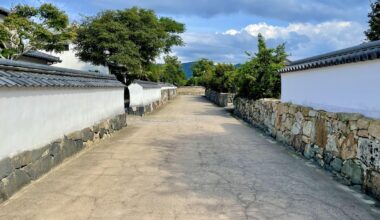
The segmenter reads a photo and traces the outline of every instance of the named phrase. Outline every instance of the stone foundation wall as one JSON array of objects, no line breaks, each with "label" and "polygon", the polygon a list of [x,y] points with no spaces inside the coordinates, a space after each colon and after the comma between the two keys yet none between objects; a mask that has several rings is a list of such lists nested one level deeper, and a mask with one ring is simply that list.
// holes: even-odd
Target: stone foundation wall
[{"label": "stone foundation wall", "polygon": [[37,149],[23,152],[15,156],[0,160],[0,202],[5,201],[16,192],[26,185],[42,176],[53,168],[61,163],[66,159],[94,143],[109,136],[116,131],[120,130],[127,125],[126,118],[126,114],[122,114],[93,126],[70,134],[52,142],[44,147]]},{"label": "stone foundation wall", "polygon": [[165,104],[169,101],[175,98],[177,94],[177,89],[166,89],[161,91],[161,99],[160,103],[161,105]]},{"label": "stone foundation wall", "polygon": [[179,87],[178,90],[178,94],[181,95],[195,95],[204,96],[205,94],[205,88],[200,86],[186,86],[182,87]]},{"label": "stone foundation wall", "polygon": [[145,106],[141,107],[132,107],[128,108],[128,114],[132,115],[136,115],[143,116],[143,115],[151,113],[163,105],[164,105],[168,102],[173,99],[177,96],[177,89],[163,89],[165,90],[161,90],[161,99],[157,101],[151,103]]},{"label": "stone foundation wall", "polygon": [[233,101],[235,97],[235,94],[229,93],[219,93],[215,91],[211,90],[206,90],[206,91],[205,95],[207,99],[208,99],[219,106],[223,107],[227,107],[229,104],[233,104]]},{"label": "stone foundation wall", "polygon": [[278,100],[266,99],[255,101],[238,98],[234,100],[235,108],[235,114],[251,124],[265,131],[279,141],[291,146],[305,157],[316,161],[319,165],[332,172],[347,185],[356,185],[364,191],[380,200],[380,121],[364,117],[360,114],[334,113],[313,109],[288,103],[282,103]]}]

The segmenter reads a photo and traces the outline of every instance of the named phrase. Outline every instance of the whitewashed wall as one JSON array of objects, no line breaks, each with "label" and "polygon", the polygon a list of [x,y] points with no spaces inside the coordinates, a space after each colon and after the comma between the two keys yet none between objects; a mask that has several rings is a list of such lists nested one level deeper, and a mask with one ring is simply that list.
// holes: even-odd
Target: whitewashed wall
[{"label": "whitewashed wall", "polygon": [[143,106],[148,105],[156,101],[159,101],[161,98],[161,89],[159,88],[152,88],[146,89],[146,87],[143,91]]},{"label": "whitewashed wall", "polygon": [[159,101],[161,98],[161,88],[144,88],[140,85],[135,83],[130,84],[128,87],[130,95],[130,107],[142,107],[151,104],[152,102]]},{"label": "whitewashed wall", "polygon": [[132,84],[128,86],[128,88],[130,96],[130,107],[142,107],[143,105],[143,87],[137,84],[133,83]]},{"label": "whitewashed wall", "polygon": [[334,112],[340,112],[361,113],[369,117],[380,118],[380,60],[363,62],[313,69],[281,74],[282,86],[282,95],[281,100],[284,102],[291,102],[295,104],[303,105]]},{"label": "whitewashed wall", "polygon": [[51,55],[59,57],[62,61],[62,62],[54,64],[51,66],[67,68],[85,71],[99,71],[100,73],[108,75],[110,73],[108,68],[104,66],[97,66],[90,63],[81,61],[75,54],[74,47],[76,46],[72,44],[69,45],[69,49],[68,51],[64,51],[60,53],[49,52],[43,51]]},{"label": "whitewashed wall", "polygon": [[0,159],[5,157],[14,155],[23,151],[41,147],[56,139],[61,137],[65,134],[88,127],[102,120],[124,113],[124,88],[88,88],[84,89],[74,88],[61,89],[53,88],[0,88]]}]

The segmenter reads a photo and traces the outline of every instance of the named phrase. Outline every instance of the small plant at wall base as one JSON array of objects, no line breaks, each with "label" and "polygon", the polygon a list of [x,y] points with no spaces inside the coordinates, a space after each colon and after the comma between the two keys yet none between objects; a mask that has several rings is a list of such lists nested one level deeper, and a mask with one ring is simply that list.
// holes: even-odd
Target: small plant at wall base
[{"label": "small plant at wall base", "polygon": [[179,23],[169,18],[156,16],[155,11],[134,7],[133,8],[122,10],[110,10],[101,12],[97,16],[86,18],[78,29],[76,44],[77,56],[83,61],[92,63],[96,65],[101,65],[108,66],[112,74],[115,74],[121,82],[128,84],[134,79],[144,79],[148,78],[147,70],[151,67],[157,57],[163,53],[169,53],[172,46],[183,46],[183,41],[179,35],[185,31],[184,24]]},{"label": "small plant at wall base", "polygon": [[365,32],[365,36],[366,34],[368,40],[373,41],[380,40],[380,0],[375,1],[377,2],[371,4],[371,8],[372,10],[368,15],[369,19],[368,24],[369,22],[369,29]]},{"label": "small plant at wall base", "polygon": [[255,100],[263,98],[279,98],[281,91],[281,80],[280,75],[278,71],[284,67],[286,61],[287,55],[285,51],[285,44],[281,44],[275,48],[268,48],[265,41],[264,37],[259,33],[258,40],[258,52],[253,56],[248,53],[251,59],[240,67],[238,71],[239,85],[239,89],[238,96]]},{"label": "small plant at wall base", "polygon": [[61,52],[66,49],[67,42],[71,40],[75,37],[74,26],[69,26],[69,20],[66,14],[51,4],[43,4],[37,8],[25,5],[18,5],[13,8],[8,16],[5,18],[3,23],[0,23],[0,57],[2,58],[16,60],[24,54],[32,50],[37,50],[39,49],[48,51]]}]

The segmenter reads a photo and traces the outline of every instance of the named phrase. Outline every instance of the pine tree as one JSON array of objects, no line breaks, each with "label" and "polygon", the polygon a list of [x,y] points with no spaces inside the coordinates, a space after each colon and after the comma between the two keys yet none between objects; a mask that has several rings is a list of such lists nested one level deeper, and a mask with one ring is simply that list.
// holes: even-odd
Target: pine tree
[{"label": "pine tree", "polygon": [[377,2],[371,4],[372,11],[368,14],[369,20],[369,29],[365,32],[365,36],[366,34],[368,40],[373,41],[380,40],[380,0],[375,1]]}]

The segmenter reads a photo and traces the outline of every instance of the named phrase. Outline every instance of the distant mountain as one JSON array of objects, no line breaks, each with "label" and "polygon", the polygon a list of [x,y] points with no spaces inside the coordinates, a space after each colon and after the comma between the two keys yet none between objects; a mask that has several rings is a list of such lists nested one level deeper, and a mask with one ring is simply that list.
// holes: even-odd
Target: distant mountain
[{"label": "distant mountain", "polygon": [[182,63],[182,68],[186,75],[187,80],[188,79],[192,77],[193,75],[192,70],[192,66],[197,62],[189,62],[187,63]]}]

